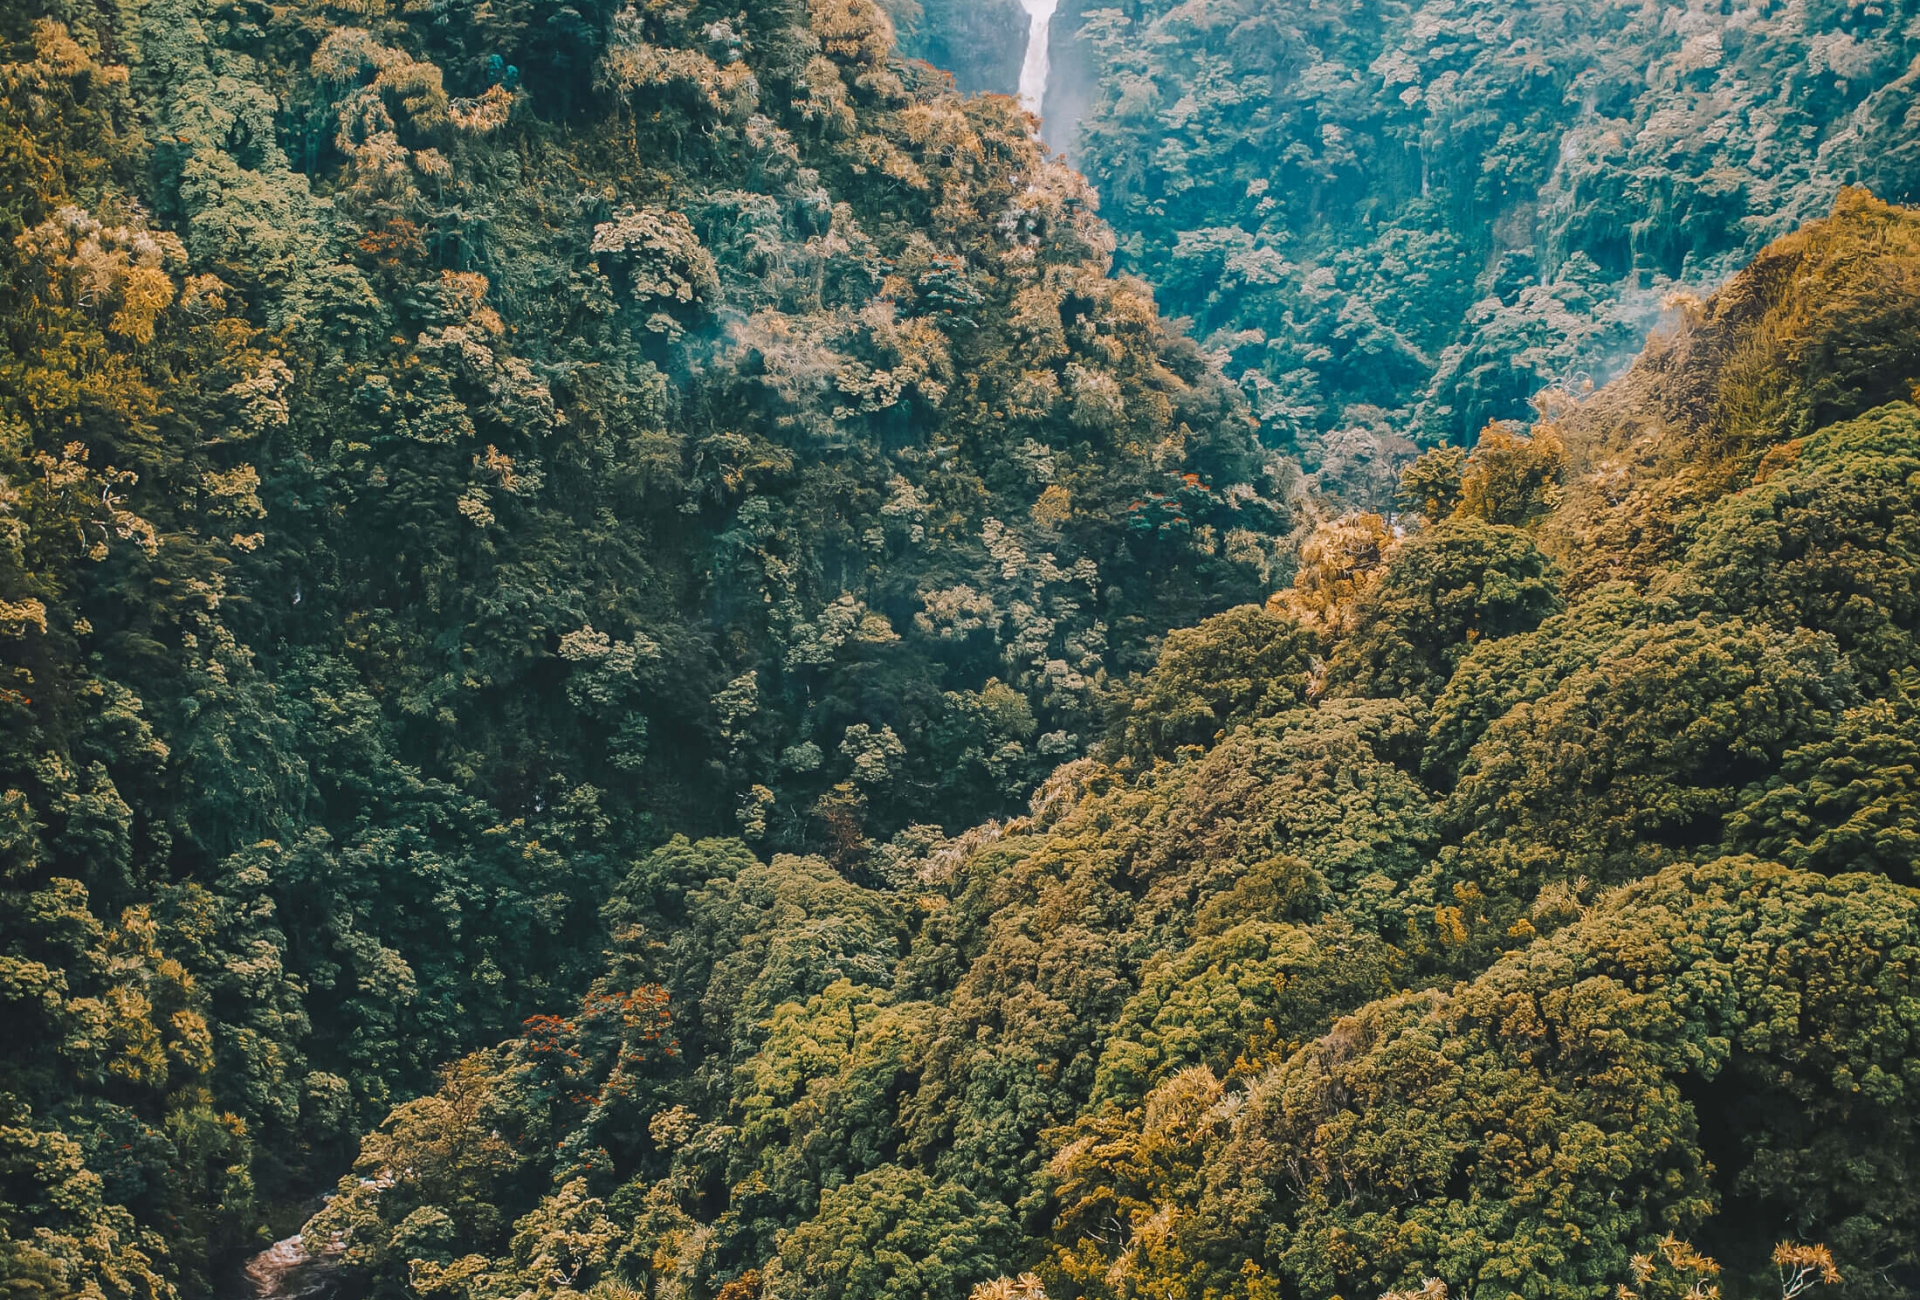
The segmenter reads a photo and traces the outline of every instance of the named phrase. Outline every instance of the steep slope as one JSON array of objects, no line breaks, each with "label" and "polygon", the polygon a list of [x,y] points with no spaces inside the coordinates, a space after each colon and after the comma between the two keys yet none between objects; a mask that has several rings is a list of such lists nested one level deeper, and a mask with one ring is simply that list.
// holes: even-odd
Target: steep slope
[{"label": "steep slope", "polygon": [[502,6],[149,2],[107,9],[31,3],[0,11],[0,520],[0,647],[4,647],[0,988],[10,1040],[0,1063],[0,1260],[27,1293],[204,1296],[210,1270],[347,1161],[358,1134],[455,1058],[582,992],[601,963],[607,893],[671,828],[743,833],[765,850],[819,849],[861,880],[886,879],[885,843],[912,823],[906,845],[1019,805],[1038,776],[1098,738],[1108,681],[1150,663],[1157,634],[1268,590],[1290,518],[1241,402],[1197,348],[1163,329],[1145,288],[1107,275],[1111,240],[1079,178],[1044,157],[1009,103],[961,100],[940,74],[895,59],[886,16],[866,0],[717,7],[534,0]]},{"label": "steep slope", "polygon": [[1919,842],[1920,408],[1896,394],[1920,368],[1920,214],[1849,192],[1831,217],[1779,243],[1653,345],[1618,385],[1521,433],[1495,430],[1469,454],[1434,450],[1407,473],[1408,532],[1363,515],[1320,526],[1288,591],[1170,634],[1094,755],[1059,768],[1020,818],[988,823],[897,862],[894,888],[853,884],[818,857],[757,858],[736,841],[675,841],[636,866],[609,907],[616,948],[592,996],[451,1071],[440,1093],[394,1111],[308,1234],[375,1295],[833,1297],[847,1300],[1442,1295],[1583,1299],[1768,1293],[1776,1262],[1847,1297],[1902,1297],[1920,1277],[1920,1210],[1910,1180],[1920,1108],[1920,902],[1912,867]]}]

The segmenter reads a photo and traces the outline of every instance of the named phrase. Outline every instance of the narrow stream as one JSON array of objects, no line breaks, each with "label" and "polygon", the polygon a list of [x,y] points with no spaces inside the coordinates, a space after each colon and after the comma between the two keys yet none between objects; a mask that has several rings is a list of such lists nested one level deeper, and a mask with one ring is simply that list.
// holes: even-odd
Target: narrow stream
[{"label": "narrow stream", "polygon": [[300,1236],[296,1234],[280,1241],[247,1261],[235,1290],[235,1300],[333,1300],[338,1291],[333,1260],[326,1257],[316,1259],[308,1254]]},{"label": "narrow stream", "polygon": [[1050,25],[1059,0],[1021,0],[1029,18],[1029,35],[1019,81],[1019,98],[1022,106],[1037,116],[1042,113],[1050,69],[1049,56]]}]

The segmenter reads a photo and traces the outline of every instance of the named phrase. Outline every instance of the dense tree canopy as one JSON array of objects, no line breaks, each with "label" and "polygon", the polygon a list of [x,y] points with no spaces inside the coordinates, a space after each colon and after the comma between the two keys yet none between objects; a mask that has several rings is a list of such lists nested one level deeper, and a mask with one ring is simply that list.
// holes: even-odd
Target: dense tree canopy
[{"label": "dense tree canopy", "polygon": [[[1920,217],[1840,181],[1905,193],[1908,12],[1899,6],[1180,5],[1082,12],[1105,80],[1082,147],[1121,233],[1015,106],[900,55],[973,39],[931,0],[338,5],[176,0],[89,7],[46,0],[0,11],[0,1152],[0,1284],[18,1297],[159,1300],[225,1295],[240,1260],[294,1231],[341,1300],[646,1300],[1643,1299],[1759,1295],[1773,1271],[1873,1300],[1920,1286],[1916,1135],[1920,838]],[[1643,299],[1752,255],[1712,298],[1681,298],[1632,370],[1598,392],[1533,390],[1625,342]],[[1209,338],[1188,340],[1114,260],[1144,269]]]},{"label": "dense tree canopy", "polygon": [[[631,1286],[647,1294],[1065,1297],[1413,1295],[1433,1279],[1472,1297],[1680,1294],[1709,1276],[1743,1296],[1770,1284],[1774,1243],[1850,1296],[1902,1296],[1920,1267],[1920,1218],[1904,1173],[1915,1154],[1916,783],[1901,521],[1915,502],[1911,404],[1838,409],[1813,431],[1729,441],[1701,433],[1728,414],[1710,395],[1700,424],[1664,417],[1661,401],[1698,360],[1769,347],[1763,312],[1726,325],[1749,279],[1656,345],[1623,386],[1449,471],[1498,476],[1520,437],[1561,444],[1569,493],[1531,524],[1493,523],[1423,470],[1421,520],[1302,622],[1298,590],[1168,635],[1152,668],[1121,688],[1099,753],[1059,767],[1019,817],[901,837],[852,880],[824,857],[758,859],[737,841],[671,842],[640,861],[607,909],[616,947],[582,1014],[461,1062],[430,1098],[396,1109],[307,1240],[342,1242],[341,1270],[373,1292],[488,1297]],[[610,990],[665,988],[673,1038],[617,1058],[580,1052],[581,1100],[515,1104],[547,1125],[525,1182],[517,1153],[490,1157],[479,1120],[461,1158],[479,1168],[423,1217],[414,1183],[382,1176],[417,1107],[484,1114],[485,1099],[530,1086],[529,1043],[570,1042]],[[1661,541],[1638,580],[1578,581],[1628,525]],[[1857,201],[1810,237],[1840,241],[1906,215]],[[1628,465],[1609,460],[1616,439],[1654,437]],[[1804,399],[1790,371],[1777,379],[1786,408]]]},{"label": "dense tree canopy", "polygon": [[[1149,665],[1160,631],[1266,592],[1280,574],[1291,509],[1242,403],[1205,354],[1161,325],[1145,288],[1107,275],[1111,241],[1081,180],[1041,152],[1010,104],[959,98],[936,72],[893,58],[888,16],[866,0],[759,5],[739,14],[651,4],[242,9],[166,0],[126,11],[29,4],[0,16],[0,510],[0,634],[5,646],[3,996],[18,1033],[0,1076],[10,1163],[0,1248],[24,1270],[130,1294],[202,1294],[215,1267],[350,1159],[356,1137],[453,1060],[585,995],[601,968],[611,890],[672,829],[742,834],[764,854],[820,850],[856,878],[887,879],[882,850],[912,823],[949,831],[1018,807],[1037,778],[1100,739],[1112,681]],[[694,911],[749,926],[799,885],[759,881],[754,869],[659,882]],[[755,1025],[792,992],[737,974],[688,1050],[730,1064],[736,1016]],[[460,1223],[432,1239],[484,1254],[511,1242]],[[873,932],[892,960],[898,916]],[[423,1215],[453,1191],[416,1189]]]},{"label": "dense tree canopy", "polygon": [[[592,1176],[558,1154],[538,1207],[520,1200],[520,1239],[600,1196],[575,1240],[575,1289],[613,1280],[657,1293],[1028,1296],[1413,1294],[1434,1277],[1470,1296],[1596,1297],[1718,1275],[1741,1295],[1763,1285],[1775,1241],[1858,1297],[1903,1295],[1920,1263],[1920,1224],[1905,1177],[1915,1130],[1916,811],[1904,519],[1915,503],[1914,408],[1863,390],[1812,431],[1728,441],[1701,431],[1731,416],[1695,366],[1771,346],[1764,312],[1727,324],[1751,281],[1740,279],[1605,397],[1408,480],[1422,521],[1339,587],[1232,610],[1172,635],[1112,707],[1106,747],[1054,772],[1022,817],[900,839],[861,884],[814,858],[758,862],[729,842],[667,845],[634,870],[609,911],[619,943],[605,987],[668,987],[686,1048],[651,1065],[649,1139],[617,1147],[583,1115],[556,1153],[599,1142],[612,1163]],[[1492,523],[1445,480],[1498,479],[1530,439],[1559,446],[1569,493],[1530,523]],[[1628,526],[1661,541],[1638,580],[1578,581]],[[488,1283],[448,1293],[478,1297],[541,1284],[526,1252],[497,1227]],[[350,1268],[376,1290],[408,1275],[376,1258],[385,1228],[345,1228]],[[1808,238],[1840,242],[1907,215],[1857,201]],[[365,1158],[335,1206],[405,1209]],[[1662,396],[1683,382],[1710,393],[1698,423],[1665,417]],[[1623,466],[1609,448],[1652,427],[1654,444]],[[459,1067],[505,1083],[517,1075],[497,1054]],[[346,1221],[332,1208],[308,1232],[316,1244]],[[1784,407],[1804,401],[1800,378],[1777,377]],[[437,1095],[451,1106],[469,1085],[455,1073]]]}]

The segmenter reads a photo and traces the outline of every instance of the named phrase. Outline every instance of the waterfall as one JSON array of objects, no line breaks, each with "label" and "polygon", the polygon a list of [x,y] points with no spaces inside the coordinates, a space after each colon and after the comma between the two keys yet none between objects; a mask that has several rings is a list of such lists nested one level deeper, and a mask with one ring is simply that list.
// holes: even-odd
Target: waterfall
[{"label": "waterfall", "polygon": [[1049,73],[1049,40],[1050,24],[1059,0],[1020,0],[1030,19],[1028,40],[1019,80],[1019,98],[1022,106],[1037,116],[1042,112]]}]

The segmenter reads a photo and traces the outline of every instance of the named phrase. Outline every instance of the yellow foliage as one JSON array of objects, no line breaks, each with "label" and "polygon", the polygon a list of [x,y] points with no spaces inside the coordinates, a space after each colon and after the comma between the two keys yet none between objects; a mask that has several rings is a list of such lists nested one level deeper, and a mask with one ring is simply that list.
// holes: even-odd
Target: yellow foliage
[{"label": "yellow foliage", "polygon": [[29,629],[35,630],[44,635],[47,630],[46,607],[40,600],[30,598],[19,602],[0,600],[0,635],[15,637],[24,637]]},{"label": "yellow foliage", "polygon": [[1466,462],[1461,481],[1460,513],[1503,525],[1520,525],[1546,514],[1558,504],[1566,463],[1565,447],[1552,425],[1540,424],[1527,437],[1497,422],[1487,426]]},{"label": "yellow foliage", "polygon": [[89,451],[82,443],[68,443],[58,458],[44,452],[35,453],[33,462],[41,477],[30,487],[38,526],[42,532],[69,533],[86,556],[94,561],[105,560],[112,540],[132,541],[150,556],[158,550],[158,533],[150,522],[124,508],[126,497],[120,490],[138,481],[135,474],[110,467],[97,471],[88,464]]},{"label": "yellow foliage", "polygon": [[490,286],[486,276],[470,272],[442,271],[440,280],[442,297],[450,311],[494,337],[503,337],[507,331],[498,313],[484,302]]},{"label": "yellow foliage", "polygon": [[1670,1233],[1659,1241],[1656,1251],[1637,1254],[1628,1263],[1634,1286],[1619,1284],[1616,1289],[1616,1300],[1717,1300],[1721,1292],[1713,1280],[1721,1272],[1719,1263],[1700,1252],[1690,1243]]},{"label": "yellow foliage", "polygon": [[838,68],[830,58],[817,56],[809,60],[802,83],[797,88],[804,94],[793,101],[793,107],[808,124],[817,126],[828,138],[842,138],[853,135],[857,128],[857,118]]},{"label": "yellow foliage", "polygon": [[266,515],[266,510],[258,495],[261,482],[258,472],[252,465],[243,463],[227,471],[206,470],[201,477],[202,488],[209,499],[208,512],[216,516],[239,518],[257,518]]},{"label": "yellow foliage", "polygon": [[143,344],[151,342],[154,336],[156,318],[173,302],[175,293],[173,282],[164,272],[153,266],[134,266],[126,272],[120,286],[121,306],[107,326],[113,332]]},{"label": "yellow foliage", "polygon": [[449,105],[449,117],[457,129],[470,134],[484,136],[506,125],[511,113],[513,95],[503,86],[495,84],[477,98],[454,100]]},{"label": "yellow foliage", "polygon": [[44,308],[65,308],[105,317],[109,331],[140,344],[152,342],[157,319],[175,299],[175,286],[166,268],[185,264],[185,248],[177,236],[138,225],[109,226],[82,208],[68,204],[15,239],[15,246],[34,273],[36,297]]},{"label": "yellow foliage", "polygon": [[205,1018],[199,1011],[183,1009],[173,1013],[168,1022],[172,1032],[166,1047],[174,1062],[191,1075],[202,1076],[211,1073],[214,1065],[213,1037]]},{"label": "yellow foliage", "polygon": [[1331,632],[1344,631],[1356,603],[1380,573],[1396,547],[1396,539],[1383,517],[1375,513],[1355,513],[1318,524],[1300,549],[1300,565],[1292,588],[1270,601],[1308,626]]},{"label": "yellow foliage", "polygon": [[1040,495],[1033,508],[1033,519],[1044,527],[1055,528],[1065,523],[1072,517],[1071,496],[1067,489],[1057,484],[1050,484]]},{"label": "yellow foliage", "polygon": [[1016,1278],[1003,1277],[974,1285],[968,1300],[1047,1300],[1046,1292],[1040,1278],[1032,1273],[1022,1273]]},{"label": "yellow foliage", "polygon": [[872,0],[808,0],[813,30],[827,56],[854,70],[856,87],[890,99],[902,94],[902,86],[886,65],[894,43],[894,26],[884,10]]}]

